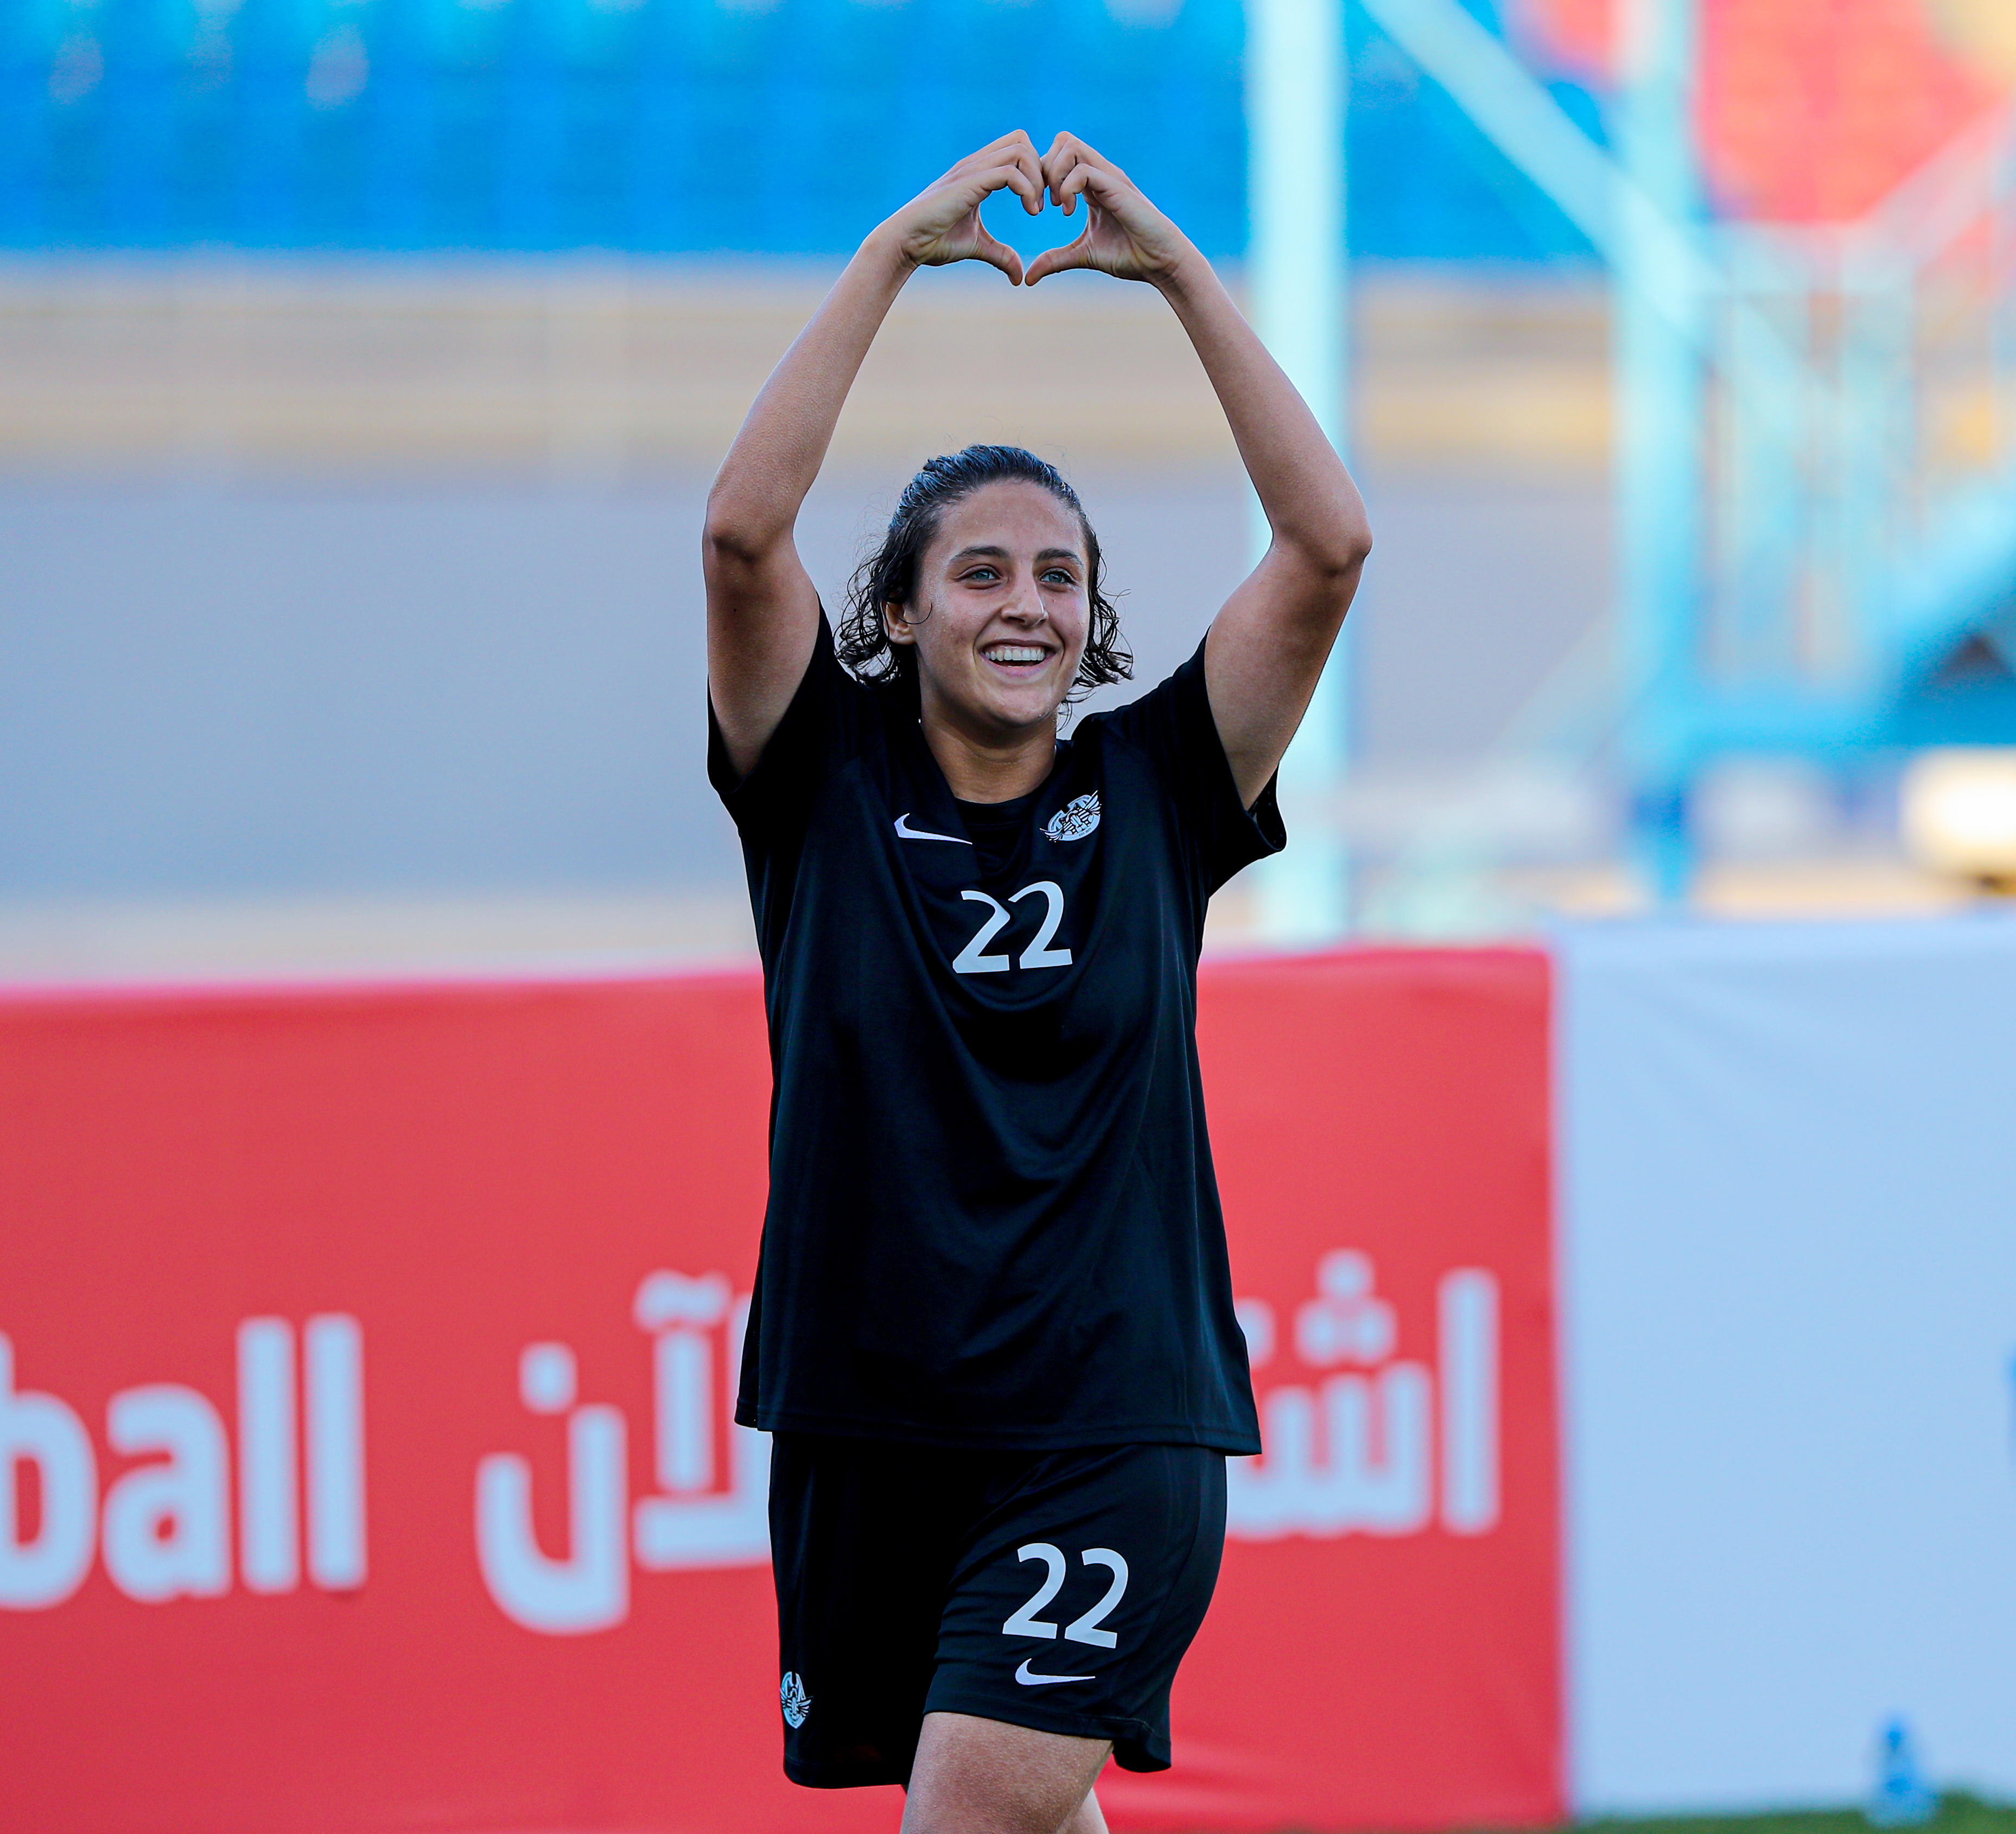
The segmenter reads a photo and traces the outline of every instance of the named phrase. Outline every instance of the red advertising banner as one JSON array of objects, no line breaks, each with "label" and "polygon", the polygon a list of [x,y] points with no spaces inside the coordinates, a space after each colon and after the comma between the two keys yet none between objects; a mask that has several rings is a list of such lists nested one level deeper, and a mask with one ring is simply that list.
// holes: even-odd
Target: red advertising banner
[{"label": "red advertising banner", "polygon": [[[740,975],[671,979],[15,996],[0,1000],[0,1829],[71,1830],[653,1829],[793,1834],[893,1828],[894,1791],[799,1791],[783,1781],[763,1499],[768,1440],[731,1425],[732,1377],[762,1206],[768,1077],[758,985]],[[1230,1540],[1218,1602],[1178,1687],[1174,1771],[1101,1782],[1117,1829],[1538,1825],[1562,1811],[1555,1430],[1546,1178],[1546,967],[1529,953],[1420,952],[1211,967],[1201,1018],[1215,1141],[1268,1450],[1233,1467]]]}]

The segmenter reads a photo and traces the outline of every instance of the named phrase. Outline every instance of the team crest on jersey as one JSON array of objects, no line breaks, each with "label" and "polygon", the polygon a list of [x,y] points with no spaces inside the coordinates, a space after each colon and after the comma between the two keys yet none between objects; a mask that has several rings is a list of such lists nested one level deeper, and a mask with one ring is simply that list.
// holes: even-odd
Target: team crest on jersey
[{"label": "team crest on jersey", "polygon": [[1073,799],[1049,820],[1044,831],[1050,840],[1059,842],[1081,840],[1096,829],[1100,821],[1100,804],[1096,791]]},{"label": "team crest on jersey", "polygon": [[779,1697],[783,1715],[788,1725],[795,1729],[802,1726],[807,1718],[812,1702],[800,1676],[796,1672],[786,1672],[782,1679]]}]

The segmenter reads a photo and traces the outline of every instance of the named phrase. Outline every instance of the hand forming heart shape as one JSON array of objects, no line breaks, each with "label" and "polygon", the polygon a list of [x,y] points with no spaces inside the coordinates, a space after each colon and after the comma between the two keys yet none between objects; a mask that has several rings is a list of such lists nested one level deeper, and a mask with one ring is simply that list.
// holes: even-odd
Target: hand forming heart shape
[{"label": "hand forming heart shape", "polygon": [[[1188,240],[1123,172],[1074,135],[1062,132],[1040,157],[1027,133],[1017,129],[970,155],[890,218],[878,232],[892,236],[904,259],[913,265],[938,265],[977,259],[1000,268],[1013,283],[1031,285],[1053,273],[1087,268],[1117,277],[1161,286],[1194,251]],[[1044,194],[1070,217],[1082,197],[1087,211],[1084,229],[1074,242],[1042,252],[1025,269],[1021,256],[986,229],[979,208],[986,198],[1003,189],[1015,191],[1031,216],[1042,214]]]}]

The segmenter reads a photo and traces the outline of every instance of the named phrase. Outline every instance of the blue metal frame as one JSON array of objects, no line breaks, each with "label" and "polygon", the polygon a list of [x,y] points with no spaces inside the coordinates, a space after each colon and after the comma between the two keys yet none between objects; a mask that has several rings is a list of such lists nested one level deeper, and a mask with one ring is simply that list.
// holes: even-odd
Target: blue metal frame
[{"label": "blue metal frame", "polygon": [[[1806,755],[1856,775],[1877,755],[1926,743],[2016,742],[2016,455],[2008,446],[2006,403],[2016,398],[2006,269],[2016,196],[2016,110],[1973,125],[1858,224],[1797,232],[1708,221],[1694,167],[1690,83],[1697,63],[1698,0],[1621,0],[1620,78],[1608,104],[1614,156],[1597,146],[1457,0],[1363,0],[1367,9],[1606,257],[1612,269],[1616,484],[1620,543],[1614,736],[1631,784],[1635,849],[1645,878],[1661,898],[1681,895],[1694,868],[1689,796],[1705,765],[1732,751]],[[1966,321],[1978,337],[1965,378],[1993,428],[1986,462],[1957,467],[1928,447],[1924,296],[1936,286],[1943,315]],[[1987,237],[1986,265],[1971,272],[1953,253],[1970,233]],[[1971,643],[1979,680],[1954,680],[1945,662]]]}]

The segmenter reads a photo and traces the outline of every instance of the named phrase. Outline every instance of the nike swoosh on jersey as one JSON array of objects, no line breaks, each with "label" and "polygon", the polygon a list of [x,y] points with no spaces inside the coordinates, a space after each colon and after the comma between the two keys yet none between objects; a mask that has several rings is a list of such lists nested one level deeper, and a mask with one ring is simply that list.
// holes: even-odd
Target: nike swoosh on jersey
[{"label": "nike swoosh on jersey", "polygon": [[959,837],[914,829],[908,826],[908,811],[896,818],[894,824],[896,833],[900,838],[944,841],[970,845],[974,844],[964,837]]},{"label": "nike swoosh on jersey", "polygon": [[1089,1681],[1097,1678],[1090,1675],[1056,1675],[1033,1674],[1029,1671],[1029,1659],[1025,1658],[1015,1672],[1014,1679],[1021,1684],[1033,1685]]}]

